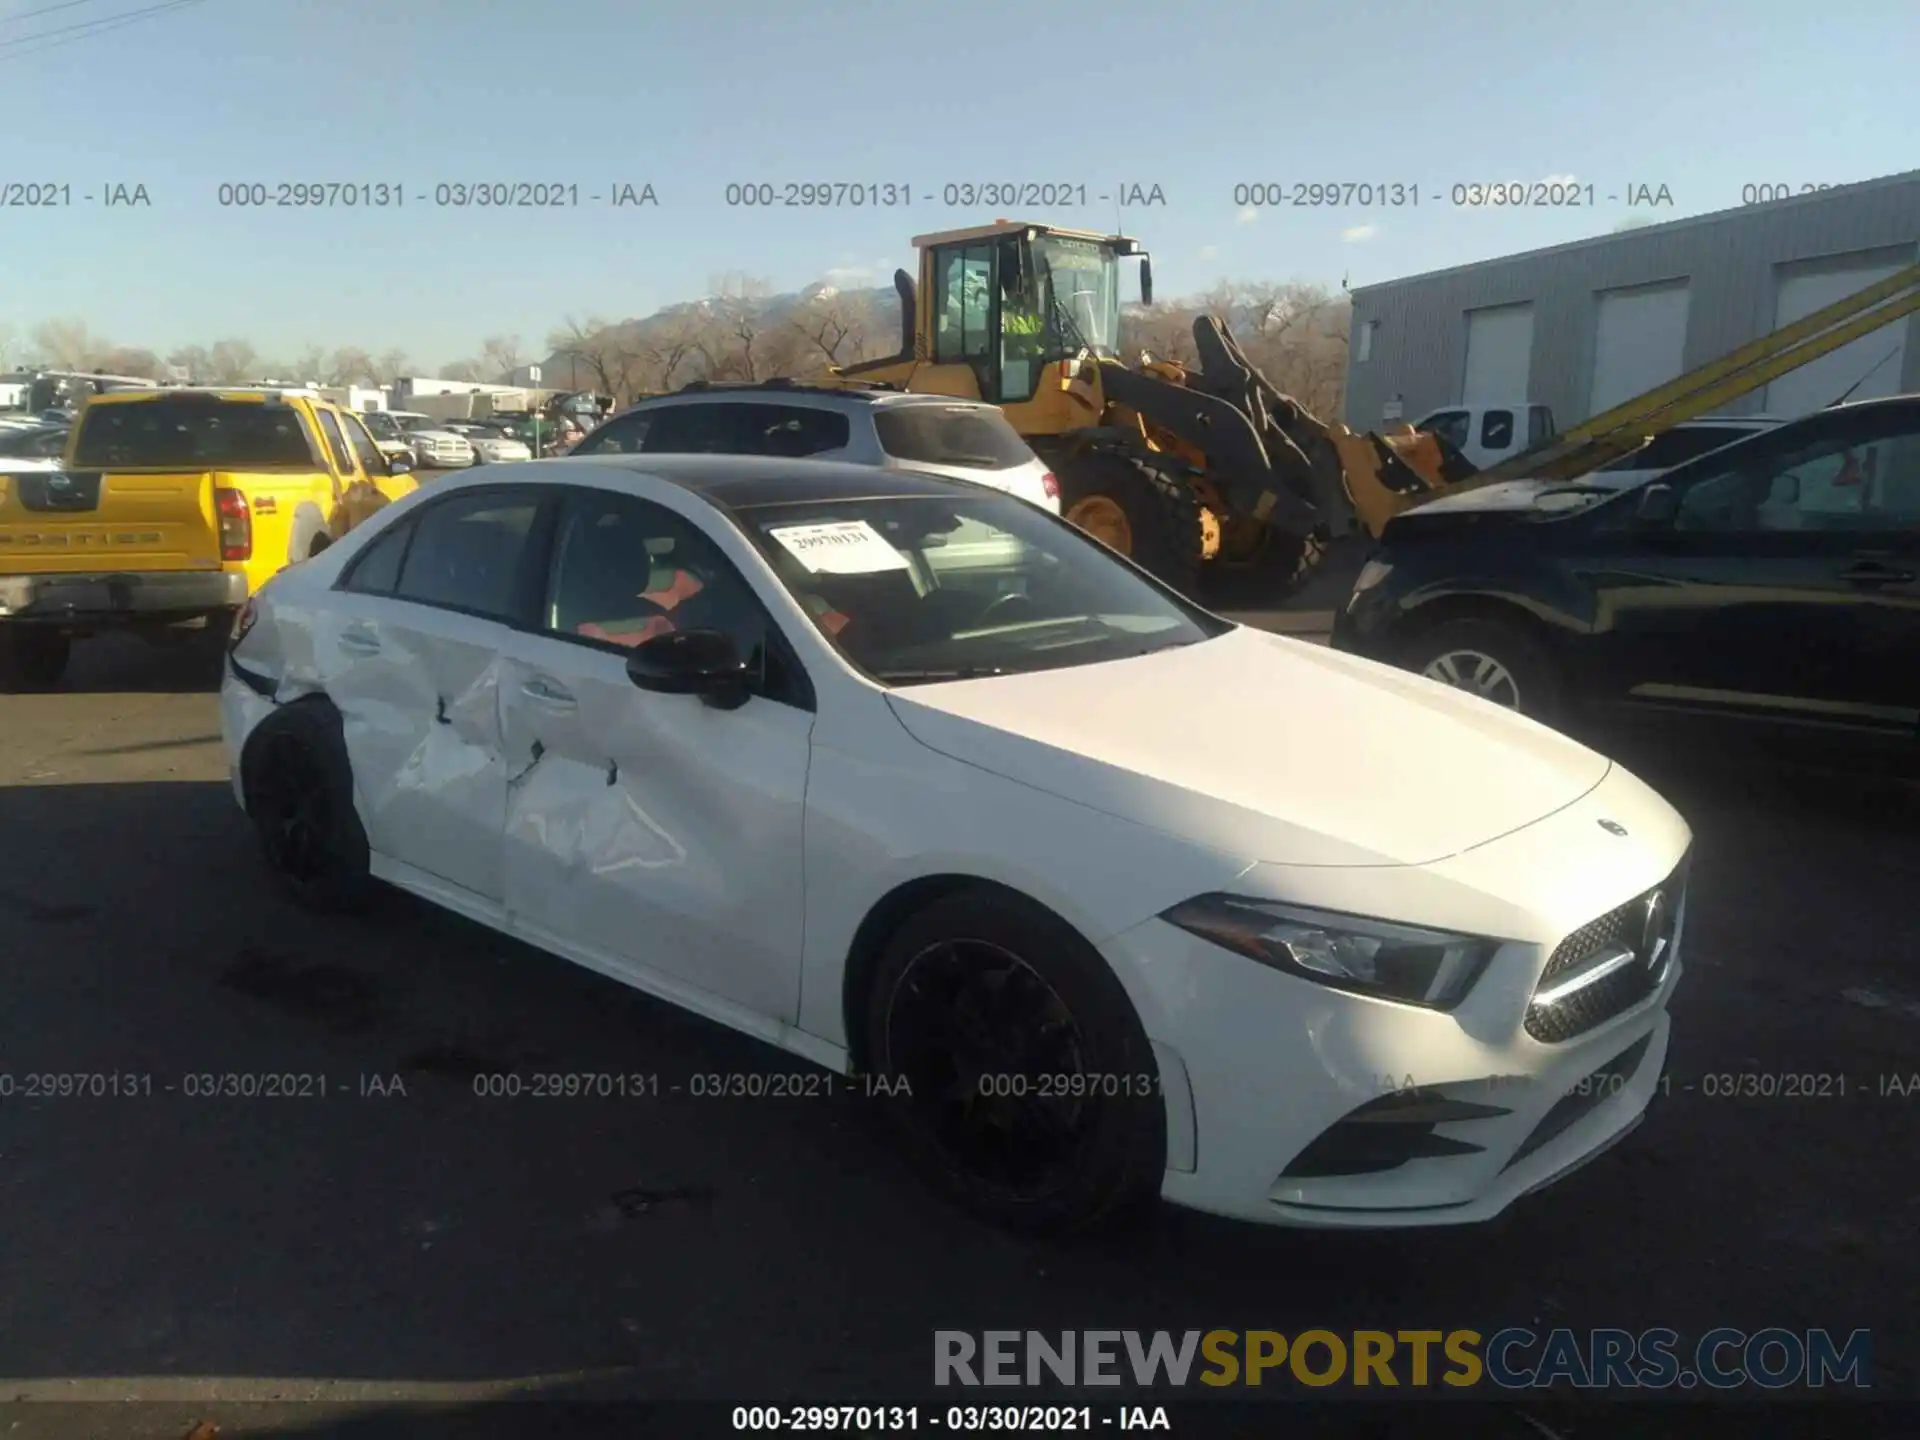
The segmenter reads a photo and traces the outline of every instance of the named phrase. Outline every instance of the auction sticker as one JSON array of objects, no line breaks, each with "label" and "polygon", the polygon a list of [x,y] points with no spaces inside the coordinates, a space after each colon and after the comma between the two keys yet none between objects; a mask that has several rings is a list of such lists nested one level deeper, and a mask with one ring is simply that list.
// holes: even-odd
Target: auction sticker
[{"label": "auction sticker", "polygon": [[910,569],[908,560],[864,520],[774,528],[768,532],[812,574],[861,574]]}]

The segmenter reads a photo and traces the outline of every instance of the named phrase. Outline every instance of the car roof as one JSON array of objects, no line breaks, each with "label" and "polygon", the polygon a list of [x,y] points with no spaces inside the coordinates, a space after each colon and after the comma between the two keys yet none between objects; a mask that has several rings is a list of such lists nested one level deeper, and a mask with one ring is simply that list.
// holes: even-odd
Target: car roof
[{"label": "car roof", "polygon": [[668,394],[644,397],[627,410],[650,408],[685,400],[741,399],[747,400],[789,397],[835,401],[864,407],[933,404],[995,409],[987,402],[973,398],[904,391],[892,386],[854,380],[846,386],[814,385],[782,379],[755,381],[696,381]]},{"label": "car roof", "polygon": [[514,466],[515,477],[553,484],[591,483],[578,467],[604,467],[656,478],[701,497],[718,507],[736,509],[775,504],[827,502],[874,498],[960,498],[998,492],[993,487],[963,479],[837,461],[756,456],[712,455],[647,455],[605,454],[531,462]]}]

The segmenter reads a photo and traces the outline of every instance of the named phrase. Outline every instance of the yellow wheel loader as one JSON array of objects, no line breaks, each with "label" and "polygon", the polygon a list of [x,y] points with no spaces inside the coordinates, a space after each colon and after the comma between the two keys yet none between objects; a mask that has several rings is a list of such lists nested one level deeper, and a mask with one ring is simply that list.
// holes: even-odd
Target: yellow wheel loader
[{"label": "yellow wheel loader", "polygon": [[1401,426],[1386,434],[1361,434],[1315,417],[1266,381],[1217,319],[1202,316],[1193,325],[1199,364],[1193,368],[1143,355],[1130,367],[1119,353],[1121,261],[1138,259],[1142,300],[1152,302],[1151,261],[1135,240],[1124,237],[1003,219],[990,225],[915,237],[920,277],[896,272],[901,308],[901,350],[884,359],[833,369],[819,383],[875,384],[994,403],[1055,473],[1066,518],[1179,589],[1191,588],[1210,565],[1274,562],[1297,581],[1317,563],[1330,541],[1354,529],[1356,498],[1377,493],[1422,494],[1473,474],[1473,466],[1436,436]]}]

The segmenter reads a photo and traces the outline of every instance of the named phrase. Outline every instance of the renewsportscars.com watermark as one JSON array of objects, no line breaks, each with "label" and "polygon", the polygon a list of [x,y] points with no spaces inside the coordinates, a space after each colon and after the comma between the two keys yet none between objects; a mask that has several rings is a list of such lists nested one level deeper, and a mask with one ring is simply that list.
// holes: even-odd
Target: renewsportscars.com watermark
[{"label": "renewsportscars.com watermark", "polygon": [[1105,1386],[1258,1387],[1267,1384],[1300,1386],[1608,1389],[1869,1388],[1870,1331],[1715,1328],[1690,1341],[1671,1329],[1532,1330],[1510,1327],[1487,1334],[1473,1330],[1307,1330],[1291,1335],[1276,1331],[935,1331],[934,1384],[943,1387]]}]

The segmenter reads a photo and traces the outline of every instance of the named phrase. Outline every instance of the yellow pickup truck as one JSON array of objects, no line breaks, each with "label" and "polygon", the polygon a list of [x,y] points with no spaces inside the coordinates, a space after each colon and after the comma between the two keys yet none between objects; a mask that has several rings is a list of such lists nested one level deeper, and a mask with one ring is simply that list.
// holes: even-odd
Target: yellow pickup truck
[{"label": "yellow pickup truck", "polygon": [[0,692],[50,688],[64,675],[73,640],[129,628],[160,644],[204,644],[209,655],[219,653],[238,608],[280,569],[315,555],[372,512],[416,488],[407,461],[385,458],[358,417],[308,390],[165,388],[93,395],[78,415],[59,469],[0,475]]}]

